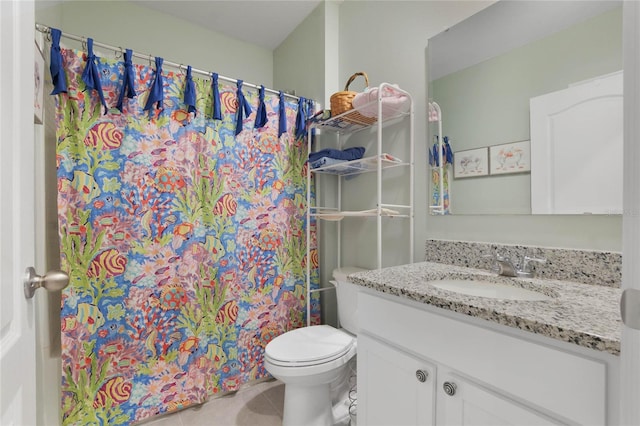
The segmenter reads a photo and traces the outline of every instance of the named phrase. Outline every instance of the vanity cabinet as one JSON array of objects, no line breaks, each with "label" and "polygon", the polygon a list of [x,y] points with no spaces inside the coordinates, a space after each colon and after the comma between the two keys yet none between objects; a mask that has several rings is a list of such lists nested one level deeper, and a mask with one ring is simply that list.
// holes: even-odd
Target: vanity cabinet
[{"label": "vanity cabinet", "polygon": [[439,366],[370,337],[365,334],[358,337],[358,361],[358,420],[361,424],[386,426],[391,425],[449,425],[453,426],[482,424],[487,425],[549,425],[560,424],[501,395],[468,380],[443,366]]},{"label": "vanity cabinet", "polygon": [[[607,361],[577,353],[486,327],[479,321],[466,320],[464,316],[419,303],[405,303],[401,298],[364,292],[359,294],[358,375],[358,423],[365,425],[387,424],[410,425],[459,425],[486,424],[495,425],[608,424],[612,422],[607,416],[607,389],[612,387],[607,380]],[[415,373],[421,370],[428,372],[425,382],[421,382]]]}]

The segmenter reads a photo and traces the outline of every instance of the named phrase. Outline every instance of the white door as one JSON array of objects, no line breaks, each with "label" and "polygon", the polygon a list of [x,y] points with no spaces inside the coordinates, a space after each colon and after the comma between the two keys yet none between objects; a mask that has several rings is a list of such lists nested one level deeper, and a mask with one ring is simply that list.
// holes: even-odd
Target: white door
[{"label": "white door", "polygon": [[599,77],[530,99],[531,177],[531,205],[533,214],[622,214],[623,191],[620,184],[623,180],[622,155],[623,149],[623,75],[621,71]]},{"label": "white door", "polygon": [[33,112],[34,86],[34,1],[1,1],[0,6],[0,127],[0,391],[0,425],[32,425],[36,424],[35,377],[35,307],[33,299],[27,300],[24,295],[22,283],[26,268],[34,264],[35,255],[34,224],[34,135]]}]

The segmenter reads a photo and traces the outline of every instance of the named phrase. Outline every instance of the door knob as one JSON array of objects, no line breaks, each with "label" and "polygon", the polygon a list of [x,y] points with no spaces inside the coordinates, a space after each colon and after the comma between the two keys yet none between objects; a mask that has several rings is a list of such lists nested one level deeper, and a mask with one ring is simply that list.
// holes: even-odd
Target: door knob
[{"label": "door knob", "polygon": [[56,270],[47,272],[44,276],[37,275],[33,267],[28,267],[26,270],[26,276],[23,283],[24,287],[24,293],[26,298],[29,299],[33,297],[35,292],[38,288],[42,287],[49,291],[59,291],[66,287],[69,283],[69,276],[65,272]]},{"label": "door knob", "polygon": [[416,378],[417,378],[419,382],[426,382],[426,381],[428,377],[428,372],[424,370],[419,370],[421,369],[417,370],[416,371]]}]

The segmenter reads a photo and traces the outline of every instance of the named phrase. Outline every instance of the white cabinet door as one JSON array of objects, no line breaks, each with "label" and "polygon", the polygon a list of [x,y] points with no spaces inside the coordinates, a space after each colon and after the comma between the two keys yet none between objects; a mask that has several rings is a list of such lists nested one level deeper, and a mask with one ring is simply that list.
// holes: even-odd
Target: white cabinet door
[{"label": "white cabinet door", "polygon": [[444,373],[440,370],[437,389],[437,425],[467,426],[486,425],[496,426],[517,425],[555,425],[560,424],[507,398],[450,373]]},{"label": "white cabinet door", "polygon": [[433,365],[391,347],[361,333],[358,336],[358,423],[365,425],[383,425],[387,426],[412,425],[434,425],[434,389],[436,378],[436,371]]}]

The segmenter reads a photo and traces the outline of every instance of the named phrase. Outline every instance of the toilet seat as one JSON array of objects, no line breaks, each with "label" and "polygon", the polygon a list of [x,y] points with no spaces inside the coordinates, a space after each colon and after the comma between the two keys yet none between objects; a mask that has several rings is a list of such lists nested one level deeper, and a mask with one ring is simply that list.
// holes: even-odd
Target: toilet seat
[{"label": "toilet seat", "polygon": [[344,356],[354,350],[356,339],[349,334],[328,325],[318,325],[305,327],[287,332],[277,337],[269,343],[265,349],[265,358],[270,364],[286,367],[308,367],[328,363]]}]

